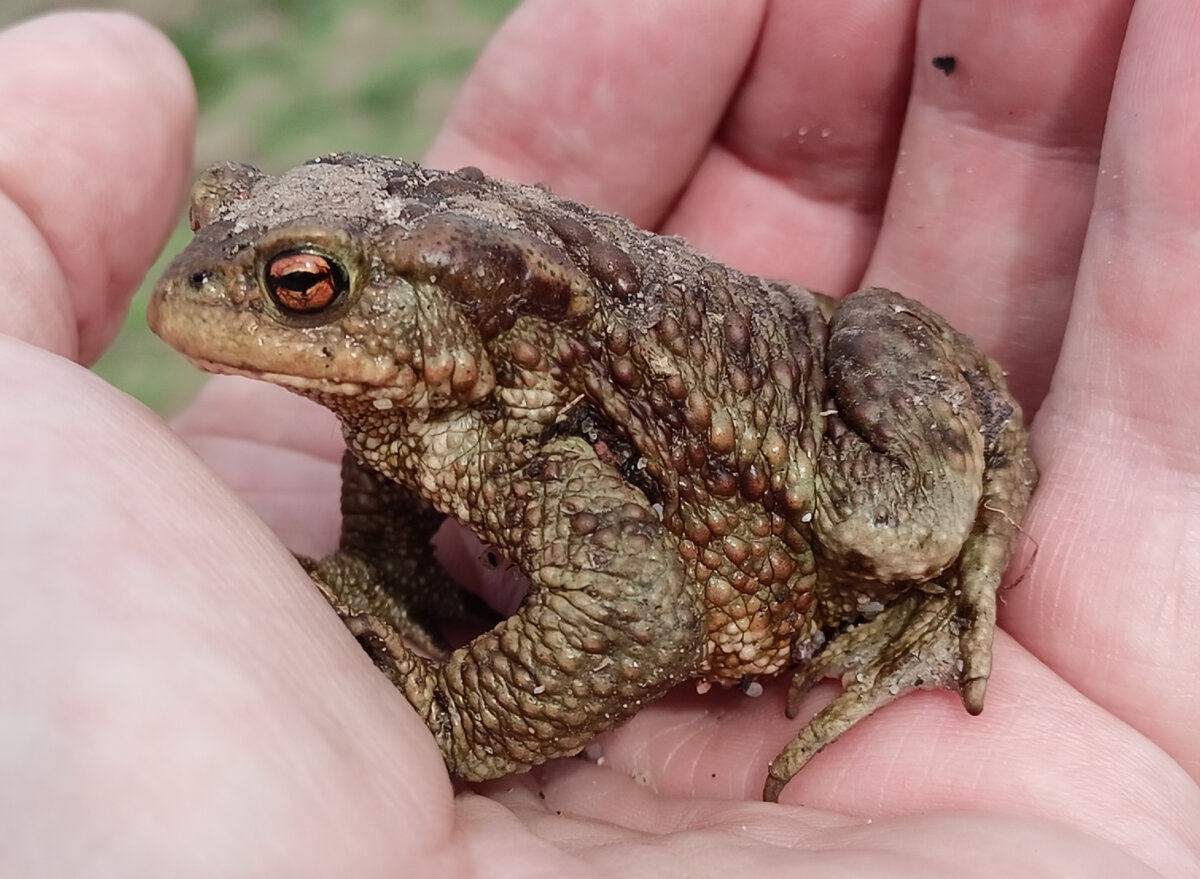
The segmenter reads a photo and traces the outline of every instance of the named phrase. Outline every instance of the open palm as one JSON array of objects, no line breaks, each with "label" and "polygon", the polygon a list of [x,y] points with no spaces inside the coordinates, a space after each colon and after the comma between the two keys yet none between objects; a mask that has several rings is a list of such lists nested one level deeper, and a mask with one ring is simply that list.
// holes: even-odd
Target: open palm
[{"label": "open palm", "polygon": [[182,63],[161,37],[125,16],[73,15],[45,19],[0,35],[0,102],[6,127],[0,154],[5,275],[0,276],[0,559],[0,816],[12,841],[0,847],[4,875],[530,875],[1005,875],[1183,875],[1200,870],[1200,421],[1200,366],[1190,347],[1200,327],[1200,73],[1192,62],[1200,31],[1190,0],[1026,2],[579,2],[524,5],[488,49],[428,159],[435,166],[480,165],[490,173],[538,182],[693,242],[734,265],[839,294],[867,282],[895,288],[940,310],[1004,364],[1032,422],[1042,479],[1004,603],[986,712],[970,719],[951,693],[915,693],[861,724],[802,771],[776,806],[756,802],[768,760],[793,733],[778,686],[754,701],[739,694],[673,694],[600,742],[604,765],[568,760],[455,795],[430,736],[308,584],[285,548],[320,553],[336,540],[338,429],[328,414],[266,385],[215,380],[172,431],[71,362],[93,359],[117,326],[128,295],[170,226],[189,170],[192,100]]}]

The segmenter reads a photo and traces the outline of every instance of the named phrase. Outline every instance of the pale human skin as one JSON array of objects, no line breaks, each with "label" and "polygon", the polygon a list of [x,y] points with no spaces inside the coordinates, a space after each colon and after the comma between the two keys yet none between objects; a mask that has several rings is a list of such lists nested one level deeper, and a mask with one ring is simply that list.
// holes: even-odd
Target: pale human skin
[{"label": "pale human skin", "polygon": [[[839,293],[862,282],[886,284],[927,301],[1005,364],[1030,416],[1042,481],[1025,523],[1031,542],[1013,567],[1025,575],[1006,595],[985,713],[971,719],[951,693],[916,694],[876,714],[823,753],[785,790],[782,806],[756,803],[765,764],[796,728],[782,714],[782,685],[754,701],[736,694],[675,693],[603,740],[604,766],[571,760],[455,795],[427,730],[347,634],[286,550],[320,551],[336,538],[338,432],[326,412],[264,384],[215,381],[171,430],[69,361],[91,362],[117,328],[129,293],[172,224],[188,178],[193,100],[183,65],[161,36],[125,17],[72,14],[0,35],[0,118],[9,119],[0,155],[1,235],[0,554],[5,571],[0,623],[0,875],[284,876],[505,875],[947,875],[1189,875],[1200,871],[1200,556],[1194,544],[1200,517],[1200,386],[1193,339],[1200,327],[1200,180],[1193,158],[1200,140],[1200,73],[1192,62],[1200,28],[1187,0],[1147,0],[1128,2],[1077,0],[1052,5],[924,3],[913,46],[904,42],[916,4],[863,4],[820,21],[821,2],[780,4],[762,26],[759,3],[664,4],[659,19],[621,3],[528,2],[492,45],[427,159],[533,181],[674,233],[739,266]],[[741,76],[757,35],[764,75]],[[948,53],[959,59],[949,78],[928,63]],[[796,53],[795,34],[825,51]],[[771,78],[820,82],[805,91]]]}]

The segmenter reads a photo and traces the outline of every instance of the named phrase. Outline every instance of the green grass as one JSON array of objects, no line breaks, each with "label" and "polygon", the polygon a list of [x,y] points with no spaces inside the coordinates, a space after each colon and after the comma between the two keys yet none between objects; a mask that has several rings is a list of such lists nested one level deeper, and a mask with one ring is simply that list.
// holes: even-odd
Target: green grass
[{"label": "green grass", "polygon": [[[346,150],[419,157],[424,151],[476,55],[518,0],[128,0],[94,5],[133,11],[163,29],[185,56],[196,84],[200,110],[196,150],[196,168],[224,159],[246,162],[276,173],[318,154]],[[147,331],[144,320],[149,282],[137,293],[120,335],[94,369],[107,380],[164,413],[179,409],[202,379],[197,372]],[[0,12],[0,26],[30,15],[75,4],[29,0],[6,0]],[[150,282],[188,239],[182,222],[157,266],[149,273]]]}]

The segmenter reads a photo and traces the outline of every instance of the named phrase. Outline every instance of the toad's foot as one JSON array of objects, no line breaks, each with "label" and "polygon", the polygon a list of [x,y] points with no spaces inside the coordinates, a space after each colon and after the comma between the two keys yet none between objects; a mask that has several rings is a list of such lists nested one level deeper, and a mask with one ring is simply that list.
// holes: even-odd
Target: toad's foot
[{"label": "toad's foot", "polygon": [[982,694],[989,669],[994,613],[977,615],[963,607],[965,596],[950,591],[941,594],[915,595],[891,605],[873,619],[841,633],[816,658],[793,678],[786,713],[793,718],[798,711],[800,699],[817,681],[827,677],[841,677],[843,693],[818,713],[771,763],[762,798],[776,802],[783,788],[815,755],[853,725],[895,699],[917,689],[951,689],[960,692],[969,711],[975,715],[982,707]]},{"label": "toad's foot", "polygon": [[[387,632],[398,638],[403,637],[418,651],[435,658],[444,658],[450,654],[450,648],[442,634],[427,621],[417,618],[402,604],[396,601],[387,590],[378,585],[369,567],[359,560],[340,552],[319,560],[297,555],[297,560],[309,575],[314,584],[335,611],[357,637],[356,627],[362,628],[361,620],[372,620],[371,629]],[[370,644],[364,643],[370,654]]]}]

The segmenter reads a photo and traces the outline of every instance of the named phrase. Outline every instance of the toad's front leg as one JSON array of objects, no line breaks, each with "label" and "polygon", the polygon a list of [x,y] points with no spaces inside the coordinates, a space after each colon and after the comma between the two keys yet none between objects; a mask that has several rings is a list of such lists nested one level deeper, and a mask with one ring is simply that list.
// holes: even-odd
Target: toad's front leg
[{"label": "toad's front leg", "polygon": [[341,540],[337,551],[319,560],[297,556],[322,593],[343,618],[368,615],[378,618],[427,655],[448,656],[450,650],[440,631],[442,623],[495,621],[495,616],[476,597],[459,589],[437,559],[431,541],[445,517],[410,489],[361,464],[349,451],[343,456],[341,506],[343,518]]},{"label": "toad's front leg", "polygon": [[531,589],[519,612],[457,650],[444,662],[433,662],[413,653],[387,624],[369,615],[346,620],[347,624],[417,710],[436,737],[449,769],[464,780],[481,780],[523,770],[551,758],[577,753],[597,734],[621,722],[694,672],[703,657],[705,630],[699,599],[686,584],[682,567],[660,520],[645,498],[578,437],[562,437],[549,442],[515,471],[488,475],[487,491],[493,505],[480,514],[479,531],[531,577]]}]

